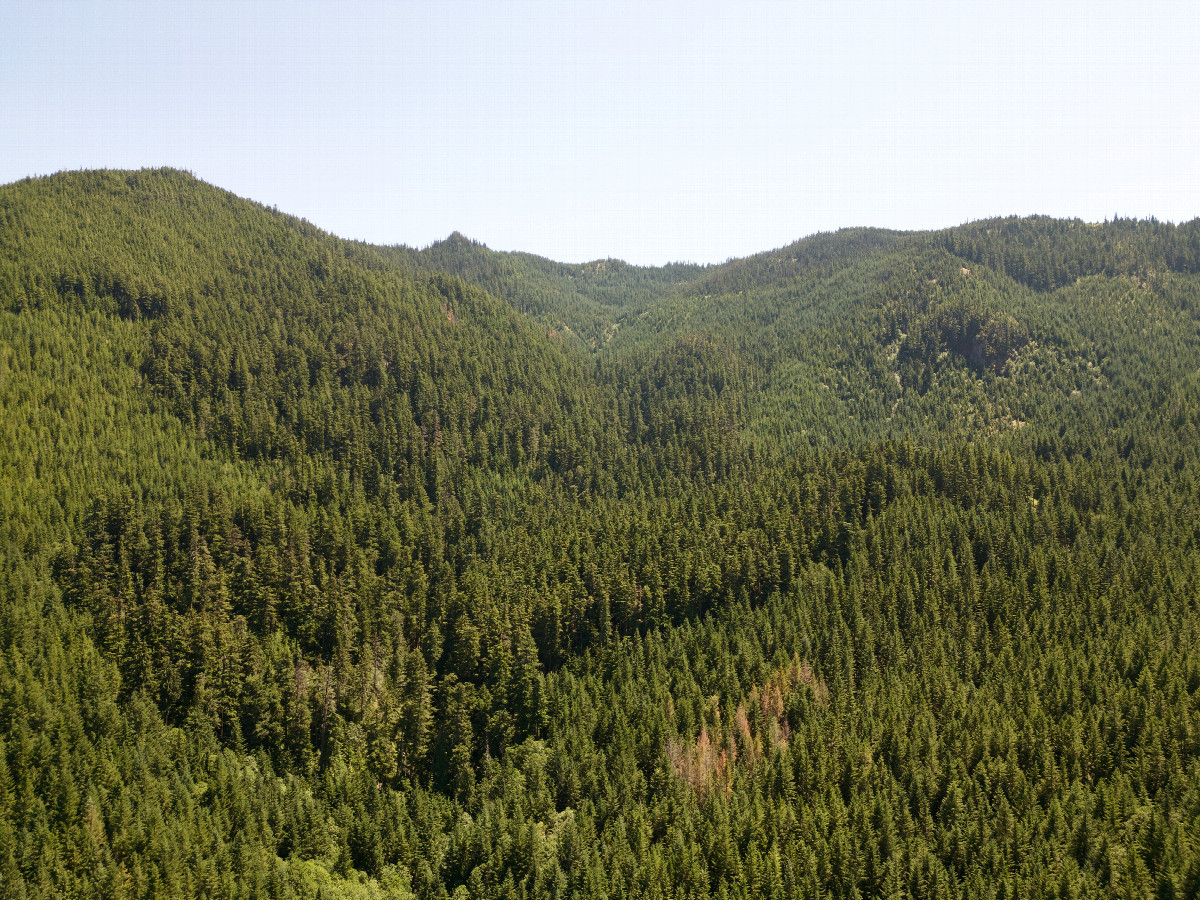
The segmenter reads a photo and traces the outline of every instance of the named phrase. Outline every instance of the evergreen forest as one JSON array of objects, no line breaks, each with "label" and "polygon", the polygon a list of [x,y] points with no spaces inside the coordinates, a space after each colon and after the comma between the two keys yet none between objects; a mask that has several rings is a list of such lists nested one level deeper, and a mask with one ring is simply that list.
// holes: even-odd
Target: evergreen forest
[{"label": "evergreen forest", "polygon": [[1000,218],[927,233],[850,228],[721,265],[568,264],[490,249],[458,234],[425,249],[352,243],[174,170],[66,172],[0,187],[0,894],[7,898],[512,898],[996,898],[1200,898],[1200,223]]}]

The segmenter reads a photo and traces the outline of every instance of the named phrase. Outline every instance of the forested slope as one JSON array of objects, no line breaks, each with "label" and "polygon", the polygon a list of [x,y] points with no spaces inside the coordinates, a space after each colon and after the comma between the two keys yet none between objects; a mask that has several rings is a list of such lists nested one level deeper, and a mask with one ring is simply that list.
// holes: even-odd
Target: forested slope
[{"label": "forested slope", "polygon": [[495,254],[458,236],[424,251],[351,244],[171,170],[64,174],[0,187],[0,880],[7,896],[969,897],[1200,895],[1200,302],[1197,225],[997,220],[936,233],[840,232],[718,267],[564,266],[524,254]]},{"label": "forested slope", "polygon": [[704,274],[704,267],[682,263],[658,267],[636,267],[615,259],[598,260],[582,264],[564,264],[526,253],[496,252],[457,233],[420,251],[405,247],[389,249],[396,259],[421,270],[451,273],[513,304],[517,309],[580,341],[592,351],[604,345],[625,324],[644,311],[651,304]]}]

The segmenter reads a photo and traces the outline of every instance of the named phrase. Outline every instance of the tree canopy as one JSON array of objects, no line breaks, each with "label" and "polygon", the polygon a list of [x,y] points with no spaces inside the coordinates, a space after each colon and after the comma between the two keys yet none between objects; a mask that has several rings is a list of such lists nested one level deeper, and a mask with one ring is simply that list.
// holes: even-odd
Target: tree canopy
[{"label": "tree canopy", "polygon": [[0,886],[11,897],[1200,897],[1200,224],[1001,219],[935,232],[842,231],[720,266],[640,268],[611,260],[575,265],[492,251],[458,235],[424,250],[350,243],[172,170],[66,173],[0,187]]}]

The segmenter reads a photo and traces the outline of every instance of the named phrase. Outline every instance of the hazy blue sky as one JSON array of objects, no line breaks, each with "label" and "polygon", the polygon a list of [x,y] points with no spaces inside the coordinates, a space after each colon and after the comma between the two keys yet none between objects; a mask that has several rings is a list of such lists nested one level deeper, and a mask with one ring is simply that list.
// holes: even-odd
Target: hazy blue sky
[{"label": "hazy blue sky", "polygon": [[457,229],[498,249],[523,249],[571,262],[612,255],[636,262],[716,261],[778,246],[815,231],[862,224],[909,228],[938,227],[991,215],[1040,212],[1099,220],[1117,213],[1180,221],[1200,216],[1200,17],[1195,2],[1018,2],[596,3],[546,2],[270,3],[74,2],[0,0],[0,182],[73,168],[176,165],[242,195],[302,216],[340,235],[383,243],[427,244]]}]

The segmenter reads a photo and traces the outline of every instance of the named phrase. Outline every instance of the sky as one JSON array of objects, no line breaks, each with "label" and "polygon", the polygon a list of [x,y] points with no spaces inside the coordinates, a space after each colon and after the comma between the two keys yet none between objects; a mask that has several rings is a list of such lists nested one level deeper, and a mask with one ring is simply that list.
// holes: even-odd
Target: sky
[{"label": "sky", "polygon": [[1194,2],[789,2],[375,2],[76,2],[0,0],[0,184],[66,169],[172,166],[345,237],[385,244],[429,245],[456,230],[499,250],[524,250],[571,263],[612,256],[645,265],[674,261],[715,262],[777,247],[815,232],[860,225],[924,230],[997,215],[1038,213],[1100,221],[1117,214],[1180,222],[1200,216],[1200,12]]}]

